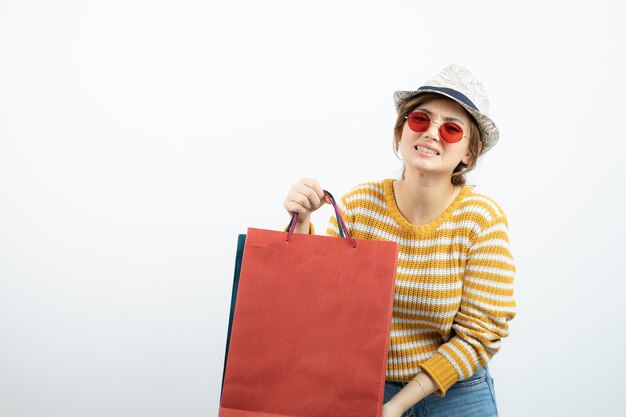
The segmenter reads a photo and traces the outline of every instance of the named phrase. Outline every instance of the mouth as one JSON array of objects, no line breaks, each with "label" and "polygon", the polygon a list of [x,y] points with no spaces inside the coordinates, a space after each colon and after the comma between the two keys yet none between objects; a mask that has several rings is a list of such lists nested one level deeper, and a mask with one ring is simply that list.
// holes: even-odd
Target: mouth
[{"label": "mouth", "polygon": [[441,155],[437,151],[427,147],[421,145],[417,145],[414,147],[418,152],[432,156],[434,156]]}]

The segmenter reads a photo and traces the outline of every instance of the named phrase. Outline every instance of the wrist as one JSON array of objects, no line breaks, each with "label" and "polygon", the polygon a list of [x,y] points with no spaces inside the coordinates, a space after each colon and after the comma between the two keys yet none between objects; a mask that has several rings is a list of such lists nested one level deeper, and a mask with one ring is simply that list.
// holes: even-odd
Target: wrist
[{"label": "wrist", "polygon": [[393,401],[393,397],[392,399],[387,402],[388,403],[383,404],[383,417],[388,417],[386,416],[393,417],[399,417],[403,414],[405,410],[401,409],[401,408],[398,403]]},{"label": "wrist", "polygon": [[305,219],[305,220],[301,222],[298,220],[295,225],[294,232],[300,234],[313,234],[312,231],[312,225],[309,219]]},{"label": "wrist", "polygon": [[298,218],[296,224],[300,225],[304,224],[308,224],[310,221],[310,213],[306,213],[308,214],[298,214]]}]

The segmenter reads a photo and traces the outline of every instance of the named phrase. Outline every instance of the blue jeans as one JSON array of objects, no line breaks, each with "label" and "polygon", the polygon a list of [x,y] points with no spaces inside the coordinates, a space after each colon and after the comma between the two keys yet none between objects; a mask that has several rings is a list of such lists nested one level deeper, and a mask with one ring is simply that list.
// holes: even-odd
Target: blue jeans
[{"label": "blue jeans", "polygon": [[[466,380],[460,381],[449,388],[444,397],[440,397],[433,393],[407,410],[401,417],[433,417],[437,416],[456,417],[488,417],[497,416],[497,411],[493,381],[487,367],[477,369],[476,373]],[[385,381],[384,402],[388,401],[405,386],[408,382],[399,382]]]}]

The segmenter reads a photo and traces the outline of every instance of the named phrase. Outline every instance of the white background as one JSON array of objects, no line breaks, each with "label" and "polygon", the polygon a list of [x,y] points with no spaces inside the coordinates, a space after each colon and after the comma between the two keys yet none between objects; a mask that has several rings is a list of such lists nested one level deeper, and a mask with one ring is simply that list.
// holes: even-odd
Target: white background
[{"label": "white background", "polygon": [[[500,128],[501,142],[482,159],[468,182],[499,202],[509,217],[511,248],[517,264],[516,285],[517,316],[510,324],[511,333],[491,364],[501,416],[623,416],[625,287],[624,100],[626,96],[623,16],[611,2],[477,1],[418,2],[414,1],[271,1],[1,0],[0,11],[0,417],[145,416],[217,416],[237,235],[250,226],[281,230],[289,219],[281,204],[290,185],[304,175],[315,178],[338,197],[360,182],[398,176],[401,165],[392,152],[393,91],[414,89],[452,62],[469,67],[483,82],[491,99],[491,115]],[[312,217],[323,233],[331,209],[327,205]]]}]

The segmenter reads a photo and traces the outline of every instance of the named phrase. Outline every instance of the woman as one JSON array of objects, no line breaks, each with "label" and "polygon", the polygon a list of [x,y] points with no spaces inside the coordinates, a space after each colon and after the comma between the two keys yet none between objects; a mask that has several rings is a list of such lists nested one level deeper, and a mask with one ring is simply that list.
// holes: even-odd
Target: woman
[{"label": "woman", "polygon": [[[513,292],[514,262],[508,247],[508,224],[504,212],[494,200],[465,184],[464,174],[475,167],[478,157],[483,155],[498,141],[498,130],[488,115],[488,98],[480,82],[465,67],[450,65],[415,91],[396,91],[394,98],[398,114],[394,132],[394,151],[400,154],[404,162],[402,177],[398,180],[389,179],[358,185],[342,197],[340,208],[352,237],[363,239],[393,240],[399,244],[398,262],[385,389],[384,417],[415,416],[496,416],[497,412],[492,380],[486,364],[499,349],[501,339],[508,335],[508,323],[515,315]],[[304,178],[293,185],[283,203],[287,211],[299,213],[296,233],[314,233],[309,216],[325,202],[322,187],[313,179]],[[337,222],[333,215],[326,234],[338,236]]]}]

